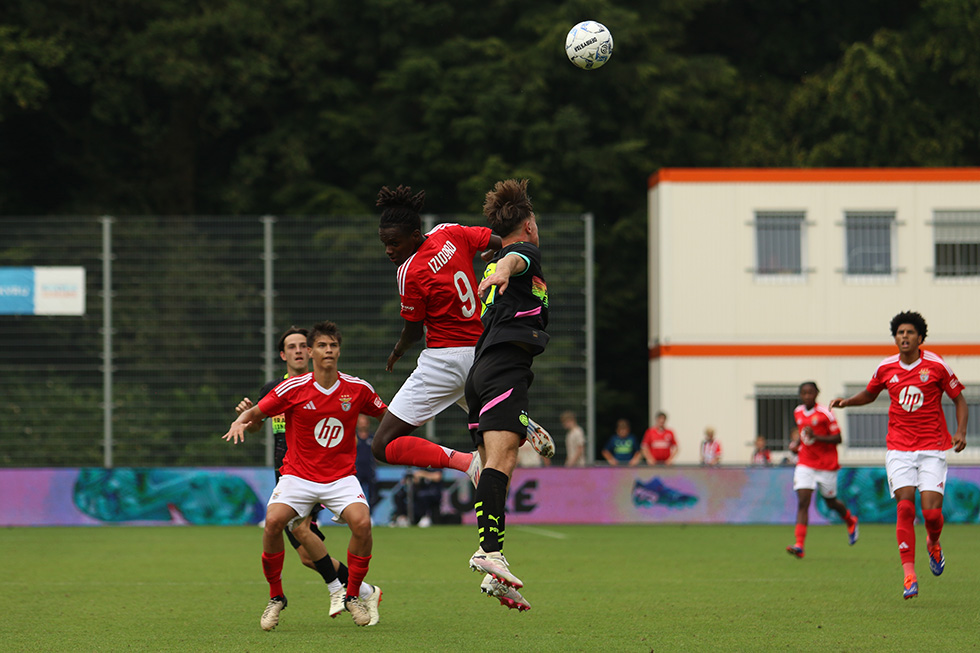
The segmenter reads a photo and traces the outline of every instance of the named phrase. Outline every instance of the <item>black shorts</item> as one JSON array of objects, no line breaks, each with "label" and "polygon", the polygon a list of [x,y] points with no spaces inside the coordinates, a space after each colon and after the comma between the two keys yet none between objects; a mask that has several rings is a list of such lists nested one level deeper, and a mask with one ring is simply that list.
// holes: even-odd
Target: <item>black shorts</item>
[{"label": "black shorts", "polygon": [[470,369],[465,386],[465,397],[469,409],[468,424],[475,446],[483,444],[483,431],[507,431],[515,433],[524,440],[528,423],[528,391],[534,377],[531,367],[533,355],[517,344],[503,343],[495,345],[484,351]]}]

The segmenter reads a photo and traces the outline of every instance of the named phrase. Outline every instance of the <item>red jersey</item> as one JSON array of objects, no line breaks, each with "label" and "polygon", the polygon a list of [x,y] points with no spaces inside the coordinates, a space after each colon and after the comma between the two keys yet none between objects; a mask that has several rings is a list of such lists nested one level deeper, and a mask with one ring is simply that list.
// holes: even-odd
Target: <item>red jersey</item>
[{"label": "red jersey", "polygon": [[837,445],[824,442],[814,442],[807,444],[803,441],[802,434],[804,428],[809,427],[812,435],[824,437],[840,435],[840,429],[835,417],[831,411],[824,406],[817,404],[809,410],[802,404],[794,408],[794,420],[801,435],[800,444],[798,452],[798,464],[815,469],[833,471],[839,469]]},{"label": "red jersey", "polygon": [[701,444],[701,451],[702,463],[706,465],[711,465],[720,462],[720,459],[722,451],[720,443],[716,440],[709,441],[704,439]]},{"label": "red jersey", "polygon": [[891,400],[889,409],[888,430],[886,440],[886,449],[903,451],[946,450],[953,446],[941,404],[942,392],[955,399],[962,392],[963,386],[941,357],[932,352],[920,349],[920,358],[908,367],[902,363],[898,354],[888,357],[881,362],[865,389],[876,396],[882,389],[887,389]]},{"label": "red jersey", "polygon": [[426,239],[414,254],[399,267],[397,273],[398,288],[401,300],[401,317],[410,322],[425,322],[427,347],[446,347],[475,346],[483,330],[479,309],[481,304],[476,294],[477,285],[474,277],[473,262],[475,255],[489,244],[491,229],[484,227],[470,227],[457,224],[440,224],[426,234]]},{"label": "red jersey", "polygon": [[673,432],[669,429],[658,430],[656,427],[650,427],[645,431],[642,442],[642,447],[650,451],[652,456],[655,461],[665,462],[670,458],[671,448],[678,446]]},{"label": "red jersey", "polygon": [[280,472],[284,475],[292,475],[318,483],[329,483],[355,474],[356,442],[357,438],[355,430],[358,413],[364,413],[373,417],[380,417],[387,407],[370,384],[356,377],[341,373],[336,383],[331,388],[324,388],[316,382],[312,372],[283,381],[259,401],[258,408],[267,415],[284,414],[286,419],[285,437],[287,449]]}]

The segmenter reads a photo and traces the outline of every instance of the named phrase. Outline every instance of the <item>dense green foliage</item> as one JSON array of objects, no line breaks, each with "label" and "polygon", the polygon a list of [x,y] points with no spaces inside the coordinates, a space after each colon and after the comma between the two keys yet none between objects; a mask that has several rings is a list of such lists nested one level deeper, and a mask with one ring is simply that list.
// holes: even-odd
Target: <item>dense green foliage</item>
[{"label": "dense green foliage", "polygon": [[[269,594],[260,566],[261,530],[253,527],[8,528],[0,531],[2,585],[9,600],[0,630],[5,651],[327,651],[528,651],[854,651],[975,650],[978,601],[975,585],[980,560],[971,545],[977,538],[977,526],[946,526],[943,537],[947,560],[946,573],[935,579],[919,557],[920,597],[905,602],[893,525],[865,525],[858,545],[848,548],[842,526],[811,527],[805,560],[785,554],[793,526],[509,526],[506,550],[514,571],[522,577],[532,609],[525,613],[507,610],[479,592],[480,577],[466,568],[478,540],[473,526],[439,526],[426,529],[377,528],[368,579],[383,588],[378,626],[358,629],[346,613],[331,621],[325,613],[329,600],[323,581],[287,550],[283,580],[289,603],[275,632],[263,632],[257,624]],[[348,535],[347,528],[326,528],[328,550],[342,558]]]},{"label": "dense green foliage", "polygon": [[[153,0],[83,3],[70,0],[6,0],[0,7],[0,214],[310,214],[370,212],[379,185],[405,183],[427,189],[431,213],[474,212],[492,181],[507,176],[529,176],[539,212],[592,212],[596,215],[600,435],[619,413],[646,422],[646,180],[657,168],[687,166],[877,166],[976,165],[980,162],[979,0],[867,0],[858,6],[845,0],[724,0],[484,2],[388,0],[285,0],[281,2]],[[586,17],[609,25],[617,43],[608,66],[588,73],[571,67],[561,50],[566,29]]]}]

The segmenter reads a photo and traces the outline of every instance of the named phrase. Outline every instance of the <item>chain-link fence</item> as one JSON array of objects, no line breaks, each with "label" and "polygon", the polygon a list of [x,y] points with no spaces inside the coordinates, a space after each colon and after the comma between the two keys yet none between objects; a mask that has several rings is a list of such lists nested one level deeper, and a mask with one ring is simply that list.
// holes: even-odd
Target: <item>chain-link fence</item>
[{"label": "chain-link fence", "polygon": [[[345,337],[339,369],[368,380],[387,401],[414,367],[420,345],[398,362],[392,374],[384,372],[385,361],[402,328],[394,267],[384,255],[374,216],[296,217],[0,217],[0,266],[82,266],[86,272],[86,308],[83,316],[0,315],[0,467],[270,465],[272,448],[258,437],[236,447],[219,439],[234,418],[234,404],[285,371],[275,346],[280,333],[291,325],[308,326],[325,318],[337,322]],[[592,414],[591,271],[591,216],[541,215],[539,225],[551,310],[549,349],[535,361],[535,382],[531,390],[533,416],[555,434],[560,456],[565,454],[558,417],[565,408],[575,410],[591,435]],[[463,411],[450,408],[421,433],[449,447],[471,448]],[[479,216],[427,216],[426,223],[451,222],[482,224]]]}]

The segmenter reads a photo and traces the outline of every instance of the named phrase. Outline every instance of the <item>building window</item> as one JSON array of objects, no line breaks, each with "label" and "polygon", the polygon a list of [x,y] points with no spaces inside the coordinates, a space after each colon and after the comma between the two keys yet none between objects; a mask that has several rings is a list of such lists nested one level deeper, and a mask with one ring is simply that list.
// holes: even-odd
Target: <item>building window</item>
[{"label": "building window", "polygon": [[[975,382],[968,385],[964,384],[962,395],[966,401],[971,416],[980,415],[980,389]],[[956,432],[955,404],[947,395],[943,394],[942,401],[942,406],[948,429],[951,434]],[[966,438],[968,448],[977,446],[977,439],[980,435],[980,420],[973,419],[968,422]]]},{"label": "building window", "polygon": [[[843,411],[846,441],[848,447],[854,449],[862,449],[885,448],[888,420],[889,396],[887,390],[883,390],[874,402],[860,407],[848,407]],[[866,388],[866,384],[860,385],[852,384],[845,387],[844,397],[850,397]],[[841,412],[837,412],[837,416],[841,417]]]},{"label": "building window", "polygon": [[757,386],[755,390],[755,398],[757,421],[757,430],[756,434],[764,437],[767,445],[771,451],[784,451],[788,450],[791,437],[796,428],[792,413],[799,402],[798,388],[794,386]]},{"label": "building window", "polygon": [[756,273],[760,275],[801,275],[803,268],[802,257],[805,213],[801,211],[786,211],[780,212],[758,211],[755,217],[756,241]]},{"label": "building window", "polygon": [[935,212],[933,221],[935,262],[934,274],[936,278],[963,277],[973,277],[980,276],[980,210],[959,211],[944,210]]},{"label": "building window", "polygon": [[894,273],[892,251],[895,213],[890,211],[850,211],[845,213],[846,263],[846,274],[851,275],[890,275]]}]

